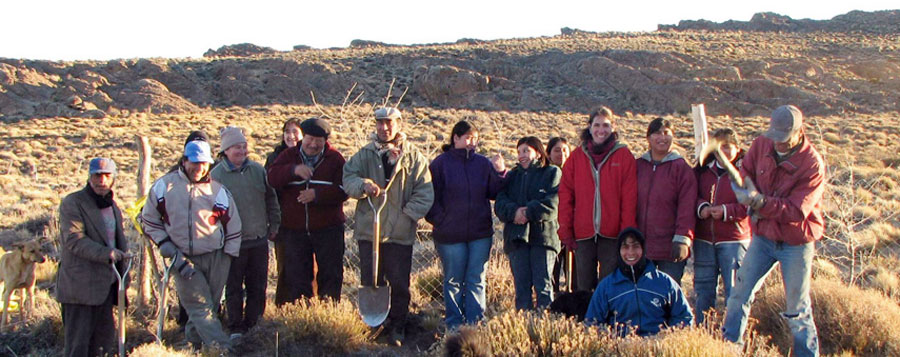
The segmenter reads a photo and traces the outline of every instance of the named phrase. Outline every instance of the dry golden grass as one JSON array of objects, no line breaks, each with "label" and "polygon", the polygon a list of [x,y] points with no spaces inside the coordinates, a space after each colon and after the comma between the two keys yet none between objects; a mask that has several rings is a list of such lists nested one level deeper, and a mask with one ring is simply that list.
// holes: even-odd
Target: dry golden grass
[{"label": "dry golden grass", "polygon": [[[615,333],[605,328],[589,327],[568,318],[553,314],[518,311],[509,311],[494,317],[483,324],[473,327],[476,339],[485,344],[484,348],[495,355],[502,356],[653,356],[739,356],[743,354],[750,356],[778,356],[777,351],[760,344],[749,342],[745,352],[735,345],[724,341],[717,329],[709,328],[676,328],[665,331],[656,336],[646,338],[630,335],[623,338],[615,337]],[[447,335],[441,345],[433,351],[434,356],[446,354],[445,343],[452,335]]]},{"label": "dry golden grass", "polygon": [[301,299],[295,304],[287,304],[279,308],[270,305],[266,310],[264,318],[274,325],[284,343],[298,343],[311,344],[327,353],[343,353],[360,350],[369,346],[371,341],[369,327],[364,324],[359,317],[356,307],[345,299],[337,303],[330,301],[314,299],[307,300]]},{"label": "dry golden grass", "polygon": [[[817,279],[812,284],[811,295],[821,352],[825,354],[851,352],[857,355],[900,355],[900,307],[893,301],[878,292],[866,291],[836,281]],[[752,316],[759,321],[757,326],[759,333],[772,337],[772,342],[785,353],[792,346],[791,334],[786,322],[782,317],[784,302],[783,288],[779,286],[762,290],[757,295],[757,299],[753,306]]]},{"label": "dry golden grass", "polygon": [[414,274],[412,278],[415,295],[411,298],[423,305],[435,301],[442,301],[443,292],[442,289],[443,272],[439,260],[436,260],[433,264],[422,270]]},{"label": "dry golden grass", "polygon": [[[869,116],[809,118],[808,134],[829,165],[829,188],[824,207],[828,213],[826,238],[820,245],[816,274],[817,278],[856,282],[872,290],[840,293],[842,284],[824,285],[818,281],[813,289],[816,318],[820,323],[820,339],[829,353],[849,352],[863,354],[888,336],[900,341],[900,333],[892,329],[862,324],[900,325],[900,321],[864,317],[847,323],[849,311],[872,304],[897,306],[898,289],[895,258],[900,252],[900,226],[896,212],[900,212],[900,141],[896,141],[897,112]],[[318,116],[319,110],[309,106],[272,105],[260,107],[211,109],[203,113],[166,115],[135,113],[98,120],[70,118],[39,119],[1,124],[0,148],[0,244],[43,235],[56,239],[52,224],[42,233],[26,229],[27,222],[54,221],[58,204],[65,195],[84,186],[87,178],[87,161],[94,156],[114,157],[119,167],[116,192],[121,208],[136,200],[135,175],[138,160],[133,135],[150,135],[154,161],[153,178],[159,178],[177,158],[188,131],[206,129],[217,149],[218,129],[232,123],[248,128],[251,157],[261,161],[277,142],[282,122],[288,117]],[[543,140],[561,134],[574,142],[586,119],[582,113],[489,112],[415,107],[404,108],[405,130],[418,149],[434,158],[437,147],[446,142],[451,128],[459,119],[470,119],[480,131],[480,153],[501,153],[510,165],[515,162],[514,141],[524,135],[536,135]],[[261,324],[261,334],[248,340],[260,349],[249,355],[273,355],[276,330],[280,337],[281,351],[352,353],[369,350],[368,331],[359,320],[353,302],[359,275],[345,268],[345,301],[333,306],[318,301],[279,309],[270,306]],[[38,266],[38,312],[33,320],[16,327],[14,333],[0,336],[0,345],[10,346],[17,354],[58,355],[62,347],[59,306],[47,293],[52,286],[55,262]],[[513,285],[508,263],[497,241],[487,268],[488,311],[485,326],[510,326],[526,323],[526,317],[512,313]],[[719,352],[715,331],[677,330],[654,339],[615,342],[620,351],[644,348],[652,355],[691,355],[671,351],[691,349],[691,345],[679,345],[678,336],[699,346],[708,344]],[[416,294],[422,293],[412,310],[423,318],[425,333],[439,332],[443,304],[431,298],[440,290],[439,263],[415,277]],[[332,144],[348,158],[364,144],[366,135],[373,130],[369,106],[363,106],[345,120],[333,120]],[[598,340],[598,336],[575,332],[579,326],[552,318],[529,317],[532,331],[543,342],[526,345],[530,351],[555,350],[566,343],[547,345],[546,341]],[[618,132],[636,155],[646,151],[645,128],[653,116],[619,112]],[[745,149],[766,124],[766,117],[735,118],[710,116],[710,129],[732,126],[741,134]],[[137,346],[152,340],[153,312],[130,310],[129,346]],[[770,320],[759,319],[759,342],[769,337],[782,349],[790,334],[778,329],[780,310],[774,309]],[[675,125],[677,146],[692,148],[690,119],[684,115],[669,116]],[[167,343],[177,343],[181,338],[170,318],[163,335]],[[766,300],[762,295],[754,310],[760,313],[780,299],[775,297]],[[780,292],[781,286],[771,278],[766,291]],[[528,330],[515,330],[515,335],[532,341]],[[576,334],[569,338],[554,335],[556,329]],[[689,275],[684,278],[686,292],[691,293]],[[351,201],[344,208],[350,215],[355,202]],[[270,278],[269,293],[270,301],[275,287]],[[347,244],[348,253],[356,250],[355,243]],[[276,275],[273,257],[269,277]],[[894,300],[872,297],[880,294],[891,296]],[[503,40],[490,46],[508,46]],[[326,110],[337,112],[340,108],[325,106]],[[507,350],[518,351],[512,343]],[[130,234],[134,247],[138,241]],[[690,148],[681,154],[691,155]]]},{"label": "dry golden grass", "polygon": [[162,346],[155,343],[149,343],[138,346],[128,354],[133,357],[182,357],[191,356],[194,354],[185,353],[174,349],[170,347]]}]

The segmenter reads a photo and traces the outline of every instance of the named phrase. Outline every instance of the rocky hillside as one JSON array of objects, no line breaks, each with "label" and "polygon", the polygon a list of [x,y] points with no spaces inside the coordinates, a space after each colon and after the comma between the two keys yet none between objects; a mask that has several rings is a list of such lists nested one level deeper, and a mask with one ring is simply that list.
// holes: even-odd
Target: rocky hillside
[{"label": "rocky hillside", "polygon": [[876,34],[897,34],[900,30],[900,11],[895,10],[873,12],[853,11],[846,14],[837,16],[829,20],[793,19],[789,17],[769,12],[755,14],[749,22],[731,20],[721,23],[717,23],[705,20],[681,20],[678,25],[659,25],[658,30],[713,30],[736,31],[757,31],[824,32],[860,32]]},{"label": "rocky hillside", "polygon": [[900,110],[900,34],[897,10],[872,13],[852,12],[827,21],[796,20],[773,14],[758,14],[749,22],[711,23],[696,21],[661,27],[659,31],[647,33],[591,33],[568,29],[553,37],[483,41],[466,39],[450,44],[400,46],[357,40],[348,48],[318,50],[299,45],[287,53],[246,43],[207,52],[203,58],[173,59],[131,59],[104,61],[64,62],[0,59],[0,119],[9,121],[38,117],[99,117],[124,115],[129,112],[192,113],[202,108],[278,104],[312,104],[311,91],[320,103],[339,105],[354,82],[367,103],[383,99],[392,79],[397,79],[394,101],[408,86],[402,105],[513,111],[583,112],[598,104],[610,105],[614,110],[656,114],[688,112],[691,103],[706,102],[709,114],[743,116],[765,114],[779,104],[791,102],[813,115],[894,112]]}]

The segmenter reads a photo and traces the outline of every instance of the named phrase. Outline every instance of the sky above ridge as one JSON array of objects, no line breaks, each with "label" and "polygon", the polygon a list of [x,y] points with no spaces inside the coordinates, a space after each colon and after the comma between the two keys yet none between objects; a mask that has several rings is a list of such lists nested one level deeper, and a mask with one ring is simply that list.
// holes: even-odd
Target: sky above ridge
[{"label": "sky above ridge", "polygon": [[168,0],[146,1],[124,0],[7,0],[0,8],[3,15],[0,24],[0,57],[52,60],[101,60],[144,57],[201,57],[206,50],[232,44],[249,43],[288,51],[295,45],[307,45],[315,48],[346,47],[354,39],[400,44],[455,42],[462,37],[485,40],[558,35],[562,26],[600,32],[613,31],[655,31],[658,24],[675,24],[680,20],[747,21],[757,12],[773,12],[799,19],[805,18],[823,20],[854,10],[873,11],[900,8],[896,1],[868,0],[848,2],[750,0],[736,1],[691,0],[683,1],[507,1],[503,0],[407,1],[274,1],[266,0],[246,1]]}]

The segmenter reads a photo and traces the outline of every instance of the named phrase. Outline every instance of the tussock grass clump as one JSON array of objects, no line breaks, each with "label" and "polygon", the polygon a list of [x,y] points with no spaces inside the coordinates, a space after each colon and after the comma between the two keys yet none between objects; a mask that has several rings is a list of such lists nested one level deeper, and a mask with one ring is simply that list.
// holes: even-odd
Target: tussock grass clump
[{"label": "tussock grass clump", "polygon": [[490,317],[512,309],[514,306],[515,289],[512,275],[507,257],[497,249],[491,253],[491,257],[488,263],[486,275],[486,289],[487,305],[485,313],[487,317]]},{"label": "tussock grass clump", "polygon": [[329,352],[336,353],[344,353],[358,350],[364,347],[370,342],[369,329],[362,321],[355,306],[345,299],[336,303],[330,300],[308,299],[301,299],[295,304],[287,304],[279,308],[270,305],[266,310],[264,318],[273,322],[281,333],[281,338],[286,339],[311,343]]},{"label": "tussock grass clump", "polygon": [[160,345],[156,343],[147,343],[149,344],[144,344],[137,347],[130,352],[129,356],[136,357],[182,357],[191,356],[193,355],[177,351],[170,347]]},{"label": "tussock grass clump", "polygon": [[0,335],[0,356],[11,351],[17,355],[50,356],[60,354],[54,349],[63,347],[64,340],[60,306],[45,290],[37,289],[35,296],[35,308],[30,319],[23,321],[19,320],[19,311],[10,313],[11,323],[7,332]]},{"label": "tussock grass clump", "polygon": [[436,260],[435,263],[416,273],[413,278],[416,291],[420,298],[435,301],[442,301],[443,297],[443,272],[439,260]]},{"label": "tussock grass clump", "polygon": [[[848,286],[838,281],[817,279],[813,281],[811,295],[821,352],[825,354],[840,353],[846,351],[859,355],[900,355],[900,306],[878,292],[862,290],[856,287]],[[760,333],[771,336],[773,343],[785,353],[792,347],[792,337],[786,320],[781,317],[784,307],[784,292],[780,287],[759,292],[753,307],[752,316],[759,320],[758,328]]]},{"label": "tussock grass clump", "polygon": [[[737,356],[743,354],[739,347],[723,340],[717,329],[711,328],[684,329],[678,328],[666,330],[656,336],[645,338],[631,335],[621,338],[615,337],[615,332],[603,327],[589,327],[572,319],[555,314],[515,311],[510,311],[499,315],[481,325],[472,328],[461,329],[459,333],[446,336],[438,352],[442,355],[448,352],[448,348],[453,349],[458,348],[464,352],[473,350],[471,345],[480,344],[484,348],[479,352],[502,356],[512,355],[531,356],[537,355],[608,356]],[[742,351],[755,356],[778,356],[777,350],[767,348],[762,344],[747,344],[752,346],[752,351]]]},{"label": "tussock grass clump", "polygon": [[885,295],[894,299],[900,302],[900,277],[895,268],[900,263],[900,259],[889,257],[879,257],[869,261],[867,267],[862,271],[859,282],[860,286],[866,289],[872,289],[880,292]]}]

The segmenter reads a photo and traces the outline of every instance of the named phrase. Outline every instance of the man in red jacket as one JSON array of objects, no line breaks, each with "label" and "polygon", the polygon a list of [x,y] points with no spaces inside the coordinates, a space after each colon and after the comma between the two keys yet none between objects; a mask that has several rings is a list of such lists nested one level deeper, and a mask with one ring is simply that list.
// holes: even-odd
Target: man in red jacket
[{"label": "man in red jacket", "polygon": [[739,202],[749,207],[753,237],[741,267],[738,271],[736,283],[727,302],[727,309],[723,330],[726,339],[740,343],[745,332],[753,298],[776,263],[780,263],[784,283],[786,302],[784,316],[792,332],[794,354],[798,356],[818,356],[817,332],[813,317],[810,299],[811,267],[815,252],[815,241],[821,238],[825,228],[821,208],[825,182],[825,163],[805,135],[802,126],[802,112],[790,104],[778,108],[773,112],[767,133],[755,140],[744,159],[741,170],[743,188],[732,183],[732,187]]},{"label": "man in red jacket", "polygon": [[[275,302],[279,305],[296,301],[299,297],[313,297],[312,279],[316,280],[319,296],[339,300],[343,281],[344,227],[345,218],[342,206],[348,197],[341,187],[345,158],[327,142],[331,127],[326,120],[311,117],[300,124],[303,137],[299,144],[280,153],[268,170],[269,183],[279,192],[282,213],[281,232],[275,242],[278,275]],[[319,271],[314,275],[314,258]]]}]

